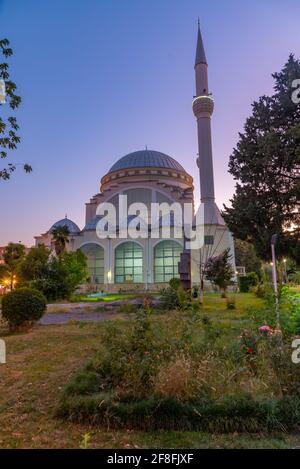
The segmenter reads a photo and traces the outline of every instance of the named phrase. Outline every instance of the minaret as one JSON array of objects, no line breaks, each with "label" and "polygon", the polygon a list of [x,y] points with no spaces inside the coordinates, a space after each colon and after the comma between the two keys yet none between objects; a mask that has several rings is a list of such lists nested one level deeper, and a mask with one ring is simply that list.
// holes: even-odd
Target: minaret
[{"label": "minaret", "polygon": [[205,208],[205,224],[211,224],[224,225],[224,221],[215,203],[214,180],[212,148],[211,123],[211,119],[214,109],[214,100],[209,92],[208,79],[208,66],[205,52],[199,22],[198,25],[198,30],[197,47],[195,65],[196,87],[196,96],[193,101],[193,110],[194,114],[197,119],[198,133],[198,140],[199,156],[197,162],[200,173],[201,201]]},{"label": "minaret", "polygon": [[201,204],[199,209],[200,219],[200,227],[204,225],[203,230],[204,237],[203,242],[203,246],[199,251],[199,257],[197,262],[196,252],[192,258],[192,283],[203,282],[203,278],[199,277],[199,265],[203,267],[203,256],[206,260],[210,257],[215,257],[222,254],[226,249],[230,250],[233,273],[236,269],[235,264],[234,242],[232,235],[228,229],[215,202],[214,179],[212,146],[211,119],[214,109],[214,101],[209,91],[208,78],[208,65],[199,24],[198,22],[198,32],[196,58],[195,62],[196,94],[193,101],[193,111],[197,121],[199,155],[197,161],[200,174],[201,198]]}]

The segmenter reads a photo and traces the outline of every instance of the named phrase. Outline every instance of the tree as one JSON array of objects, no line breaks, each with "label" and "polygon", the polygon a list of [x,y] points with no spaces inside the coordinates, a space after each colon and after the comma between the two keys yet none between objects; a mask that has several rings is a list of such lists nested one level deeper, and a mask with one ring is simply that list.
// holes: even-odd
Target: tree
[{"label": "tree", "polygon": [[10,279],[10,286],[11,290],[13,289],[19,267],[25,255],[25,245],[18,243],[9,243],[6,247],[3,254],[4,263],[7,269],[8,274]]},{"label": "tree", "polygon": [[64,252],[66,248],[66,244],[69,243],[69,239],[70,233],[69,229],[66,224],[65,226],[60,226],[56,228],[53,228],[51,232],[52,236],[52,241],[53,239],[56,254],[59,255]]},{"label": "tree", "polygon": [[[199,290],[199,300],[200,304],[203,304],[204,300],[205,281],[206,275],[207,267],[211,259],[215,258],[219,247],[226,233],[224,229],[218,243],[208,244],[204,243],[196,255],[192,251],[191,256],[193,261],[197,267],[199,274],[200,281]],[[206,226],[206,230],[207,235],[212,237],[215,239],[217,235],[218,230],[216,225],[208,224]]]},{"label": "tree", "polygon": [[230,249],[227,249],[220,255],[216,257],[209,259],[207,265],[205,274],[206,278],[220,288],[226,295],[226,290],[229,285],[234,273],[230,263],[231,256],[230,253]]},{"label": "tree", "polygon": [[9,271],[8,267],[4,264],[0,264],[0,284],[4,283],[6,279],[7,279],[9,275]]},{"label": "tree", "polygon": [[[17,134],[19,127],[15,116],[10,116],[5,120],[0,117],[0,158],[5,160],[8,156],[7,150],[15,150],[20,141],[20,138]],[[21,97],[15,94],[17,88],[15,83],[10,79],[9,70],[9,66],[7,62],[0,63],[0,75],[1,97],[0,105],[2,106],[8,103],[9,107],[13,110],[19,107],[21,101]],[[8,163],[6,167],[0,168],[0,179],[7,180],[16,169],[16,165],[12,163]],[[0,42],[0,51],[6,59],[11,56],[12,56],[13,52],[9,45],[9,41],[3,38]],[[31,172],[32,170],[31,166],[25,163],[23,166],[25,172]]]},{"label": "tree", "polygon": [[299,211],[300,189],[299,175],[300,167],[300,105],[293,102],[292,97],[294,92],[293,81],[300,78],[300,63],[292,54],[281,72],[273,75],[275,82],[274,93],[272,97],[264,96],[254,103],[252,115],[247,119],[244,129],[244,133],[239,134],[239,141],[236,148],[230,158],[229,171],[234,177],[237,182],[236,191],[231,202],[231,207],[225,207],[223,215],[230,229],[238,239],[249,241],[254,244],[257,253],[263,260],[270,260],[270,240],[274,232],[278,234],[277,252],[279,256],[293,257],[299,262],[299,236],[300,220]]},{"label": "tree", "polygon": [[27,273],[31,272],[31,277],[26,277],[30,282],[30,286],[39,290],[46,296],[48,300],[68,299],[74,292],[79,285],[85,281],[87,277],[86,258],[82,251],[79,250],[75,252],[63,252],[56,256],[52,256],[49,251],[49,256],[44,268],[40,269],[40,276],[34,277],[35,269],[27,269]]},{"label": "tree", "polygon": [[28,281],[35,280],[47,277],[49,257],[50,255],[50,251],[45,245],[41,245],[36,247],[32,247],[29,251],[27,255],[20,264],[19,269],[20,276],[23,281]]},{"label": "tree", "polygon": [[261,261],[256,254],[255,248],[252,244],[248,242],[237,239],[235,241],[235,255],[236,265],[245,267],[247,273],[252,272],[260,273],[262,265]]}]

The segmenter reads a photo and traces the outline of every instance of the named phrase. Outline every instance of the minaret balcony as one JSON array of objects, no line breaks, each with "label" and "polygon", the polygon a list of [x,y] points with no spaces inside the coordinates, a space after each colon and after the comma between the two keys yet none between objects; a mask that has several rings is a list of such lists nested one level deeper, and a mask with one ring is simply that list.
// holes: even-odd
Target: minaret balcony
[{"label": "minaret balcony", "polygon": [[198,117],[205,117],[206,115],[210,116],[213,114],[214,108],[214,101],[212,97],[208,95],[203,95],[201,96],[197,96],[193,101],[193,111],[195,116]]}]

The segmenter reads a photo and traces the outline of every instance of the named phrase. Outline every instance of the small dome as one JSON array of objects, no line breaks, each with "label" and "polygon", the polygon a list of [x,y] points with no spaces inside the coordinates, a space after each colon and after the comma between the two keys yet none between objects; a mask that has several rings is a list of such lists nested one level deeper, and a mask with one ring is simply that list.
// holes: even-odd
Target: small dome
[{"label": "small dome", "polygon": [[79,234],[81,230],[80,229],[73,221],[67,218],[63,218],[65,219],[62,219],[53,224],[49,231],[50,232],[54,229],[60,227],[67,226],[67,227],[69,230],[70,234],[74,235],[75,234]]},{"label": "small dome", "polygon": [[99,221],[100,221],[102,217],[96,215],[87,223],[83,229],[83,231],[87,231],[92,230],[92,231],[96,230],[97,225]]},{"label": "small dome", "polygon": [[108,172],[112,172],[124,169],[137,168],[146,167],[150,167],[170,169],[176,170],[182,172],[186,172],[182,166],[173,158],[163,153],[155,151],[149,150],[142,150],[127,155],[118,160],[111,168]]}]

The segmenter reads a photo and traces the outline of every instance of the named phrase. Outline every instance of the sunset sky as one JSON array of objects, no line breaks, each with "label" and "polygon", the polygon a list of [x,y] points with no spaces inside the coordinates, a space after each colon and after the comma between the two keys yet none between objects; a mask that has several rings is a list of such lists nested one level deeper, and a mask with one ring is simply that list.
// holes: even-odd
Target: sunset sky
[{"label": "sunset sky", "polygon": [[195,93],[194,64],[198,16],[200,21],[209,67],[210,91],[214,94],[213,139],[216,195],[219,207],[228,202],[234,190],[234,181],[227,171],[229,157],[251,109],[251,103],[261,95],[272,93],[273,80],[271,74],[282,68],[291,52],[300,58],[300,0],[253,0],[249,2],[232,0],[52,0],[2,0],[0,4],[1,36],[10,40],[15,55],[9,60],[12,79],[17,83],[23,104],[15,113],[18,119],[22,141],[17,151],[11,154],[13,162],[32,164],[33,172],[26,176],[20,166],[9,182],[0,182],[0,247],[11,241],[33,245],[33,236],[47,231],[54,222],[66,215],[83,228],[86,202],[99,191],[100,179],[116,160],[128,153],[145,148],[161,151],[177,159],[194,178],[198,203],[199,197],[199,176],[196,164],[197,144],[196,122],[192,110],[192,98]]}]

